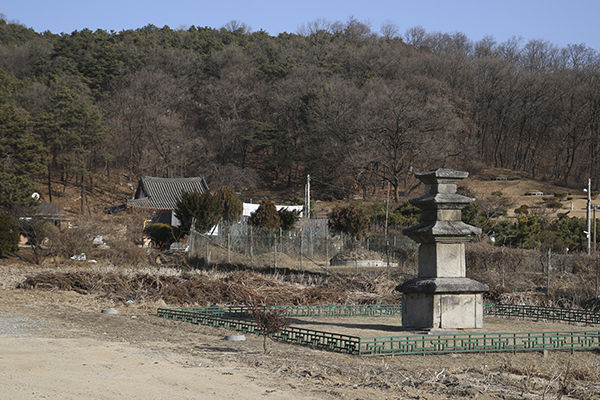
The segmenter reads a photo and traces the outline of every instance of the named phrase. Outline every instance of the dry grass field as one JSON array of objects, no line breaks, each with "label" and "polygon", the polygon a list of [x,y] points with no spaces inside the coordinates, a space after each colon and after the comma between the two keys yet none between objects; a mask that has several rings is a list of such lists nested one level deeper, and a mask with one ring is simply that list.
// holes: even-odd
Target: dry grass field
[{"label": "dry grass field", "polygon": [[[227,297],[228,286],[237,292],[245,285],[247,294],[255,290],[285,303],[292,297],[299,301],[330,302],[332,298],[311,299],[306,293],[329,290],[347,301],[369,298],[379,291],[384,299],[393,282],[381,277],[348,278],[343,285],[312,278],[215,271],[183,271],[169,267],[120,269],[109,265],[63,265],[39,267],[21,263],[0,266],[0,275],[3,283],[0,293],[0,381],[3,395],[13,399],[47,398],[56,399],[98,398],[183,399],[213,398],[220,399],[292,398],[309,399],[435,399],[458,398],[501,399],[544,398],[591,399],[600,397],[600,355],[595,352],[578,352],[573,355],[563,352],[515,354],[467,354],[428,356],[360,357],[326,352],[270,341],[266,355],[262,349],[262,338],[247,334],[246,342],[227,342],[222,339],[229,331],[162,319],[155,316],[157,307],[181,305],[181,299],[173,298],[168,303],[158,293],[169,293],[168,280],[186,273],[199,276],[195,288],[210,287]],[[396,322],[393,318],[357,321],[349,320],[305,321],[324,328],[323,322],[333,329],[357,329],[331,325],[378,324],[393,328]],[[135,278],[140,273],[158,277],[153,284],[137,287],[138,296],[128,303],[121,289],[141,284]],[[511,321],[515,329],[555,329],[555,324],[541,326],[534,323]],[[496,330],[508,321],[487,318],[488,329]],[[72,278],[62,289],[49,280],[59,276]],[[106,315],[99,311],[111,307],[120,311],[115,315]],[[25,285],[27,277],[37,277],[36,285]],[[95,284],[85,281],[95,276]],[[153,292],[151,287],[163,287]]]}]

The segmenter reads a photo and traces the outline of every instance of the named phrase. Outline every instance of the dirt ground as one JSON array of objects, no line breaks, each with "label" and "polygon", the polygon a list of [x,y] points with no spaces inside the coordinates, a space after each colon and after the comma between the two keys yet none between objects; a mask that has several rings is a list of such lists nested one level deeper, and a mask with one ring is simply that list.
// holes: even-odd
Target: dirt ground
[{"label": "dirt ground", "polygon": [[[15,289],[13,284],[5,284],[0,291],[0,398],[15,399],[207,399],[285,399],[436,399],[457,398],[504,399],[538,398],[587,399],[600,398],[600,355],[595,352],[580,352],[573,355],[563,352],[512,354],[370,357],[349,356],[269,341],[266,355],[262,349],[262,338],[248,334],[246,342],[230,342],[222,339],[231,331],[194,325],[155,317],[156,308],[165,305],[164,301],[137,300],[132,303],[117,302],[99,294],[84,294],[71,291],[32,289]],[[1,277],[18,282],[23,276],[15,269],[0,266]],[[101,310],[112,307],[119,311],[117,315],[101,314]],[[37,269],[29,267],[28,274]],[[392,322],[379,320],[387,325]]]},{"label": "dirt ground", "polygon": [[[551,196],[555,193],[563,193],[567,196],[560,202],[564,205],[558,210],[545,209],[545,212],[551,216],[555,216],[559,213],[563,213],[568,212],[569,217],[585,218],[586,214],[587,194],[582,190],[585,186],[587,182],[581,182],[581,188],[574,189],[561,186],[548,182],[543,182],[534,180],[524,177],[513,171],[501,169],[486,169],[478,174],[470,177],[463,182],[464,186],[473,191],[477,199],[482,199],[494,192],[499,191],[513,203],[509,208],[507,214],[510,217],[515,217],[514,209],[522,205],[526,205],[529,207],[540,207],[543,203],[543,198]],[[490,180],[494,177],[516,177],[516,180],[500,181]],[[545,194],[544,196],[525,196],[526,192],[541,192]],[[571,210],[571,200],[573,203],[573,210]],[[599,201],[594,197],[593,202]]]}]

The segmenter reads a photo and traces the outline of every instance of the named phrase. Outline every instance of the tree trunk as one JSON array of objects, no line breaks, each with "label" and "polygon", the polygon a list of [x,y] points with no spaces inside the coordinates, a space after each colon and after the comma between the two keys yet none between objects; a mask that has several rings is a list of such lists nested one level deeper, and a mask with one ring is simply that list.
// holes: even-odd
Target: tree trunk
[{"label": "tree trunk", "polygon": [[47,180],[47,184],[48,192],[49,202],[52,202],[52,189],[51,176],[51,172],[49,164],[48,166]]}]

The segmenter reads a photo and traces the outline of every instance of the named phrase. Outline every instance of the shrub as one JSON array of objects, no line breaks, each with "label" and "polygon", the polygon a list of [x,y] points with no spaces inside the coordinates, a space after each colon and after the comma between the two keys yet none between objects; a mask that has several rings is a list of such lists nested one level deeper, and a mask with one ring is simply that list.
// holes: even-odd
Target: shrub
[{"label": "shrub", "polygon": [[149,236],[156,247],[163,249],[167,248],[168,249],[171,244],[176,241],[176,236],[175,229],[171,225],[160,223],[155,223],[148,226],[144,229],[144,233],[145,233]]},{"label": "shrub", "polygon": [[87,227],[83,221],[77,221],[80,225],[76,227],[63,230],[56,235],[55,242],[55,248],[56,254],[67,258],[77,254],[85,253],[88,254],[93,247],[92,242],[93,238],[92,231],[89,227]]},{"label": "shrub", "polygon": [[555,192],[554,195],[555,198],[559,200],[562,200],[566,198],[567,197],[567,193],[563,192]]},{"label": "shrub", "polygon": [[259,207],[255,212],[253,212],[250,216],[248,223],[253,226],[262,227],[271,229],[275,229],[279,227],[281,223],[280,218],[275,205],[272,201],[268,200],[262,200]]},{"label": "shrub", "polygon": [[361,239],[369,230],[369,220],[362,209],[352,205],[345,207],[336,207],[329,215],[329,226],[331,230],[347,234],[357,239]]},{"label": "shrub", "polygon": [[217,224],[223,213],[223,204],[219,195],[208,192],[201,193],[195,192],[183,192],[181,199],[176,204],[176,208],[175,212],[177,217],[180,221],[180,225],[178,229],[179,235],[184,235],[188,233],[190,229],[192,221],[195,217],[195,221],[196,230],[200,232],[208,232],[213,226]]},{"label": "shrub", "polygon": [[243,203],[235,193],[234,189],[228,186],[224,186],[217,192],[217,196],[223,207],[222,213],[222,217],[224,221],[229,222],[234,222],[238,221],[241,217],[243,212]]},{"label": "shrub", "polygon": [[520,207],[514,210],[514,213],[517,215],[525,215],[525,216],[529,214],[529,207],[526,205],[521,205]]},{"label": "shrub", "polygon": [[292,230],[298,220],[300,215],[299,211],[293,210],[289,210],[282,208],[278,213],[280,221],[280,225],[283,230]]},{"label": "shrub", "polygon": [[545,205],[546,205],[547,208],[554,209],[559,209],[563,207],[563,204],[555,199],[553,198],[548,200],[547,200]]},{"label": "shrub", "polygon": [[280,310],[263,311],[263,310],[253,307],[251,310],[251,315],[255,320],[260,333],[263,335],[263,348],[265,353],[267,352],[266,341],[267,336],[277,333],[290,325],[282,314]]},{"label": "shrub", "polygon": [[19,231],[18,226],[15,220],[10,216],[4,213],[0,213],[0,257],[4,257],[11,253],[18,251]]},{"label": "shrub", "polygon": [[[27,238],[35,257],[36,264],[40,264],[43,259],[51,253],[60,247],[58,234],[59,235],[58,229],[51,223],[45,220],[38,218],[25,218],[19,220],[19,229]],[[84,237],[83,235],[78,235],[79,238]]]}]

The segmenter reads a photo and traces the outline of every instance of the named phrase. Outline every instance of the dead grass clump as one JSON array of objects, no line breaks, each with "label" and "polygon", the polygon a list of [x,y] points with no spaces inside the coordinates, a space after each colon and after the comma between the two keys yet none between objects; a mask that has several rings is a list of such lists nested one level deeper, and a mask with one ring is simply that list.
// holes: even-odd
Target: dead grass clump
[{"label": "dead grass clump", "polygon": [[99,257],[107,260],[116,265],[138,266],[147,264],[148,258],[146,249],[139,247],[132,242],[128,241],[118,241],[110,243],[110,247],[97,252]]},{"label": "dead grass clump", "polygon": [[344,262],[358,260],[380,260],[384,258],[384,256],[377,252],[359,248],[356,251],[352,249],[341,252],[335,255],[331,259],[331,263],[334,264],[337,262]]},{"label": "dead grass clump", "polygon": [[313,287],[302,288],[292,284],[266,278],[258,274],[247,272],[236,272],[223,278],[188,272],[178,275],[164,276],[141,273],[127,275],[113,272],[103,273],[83,271],[71,272],[47,272],[28,277],[17,287],[27,289],[47,289],[72,290],[82,294],[100,294],[117,301],[136,300],[162,300],[169,304],[267,304],[271,305],[296,304],[343,303],[351,300],[349,294],[339,290]]}]

